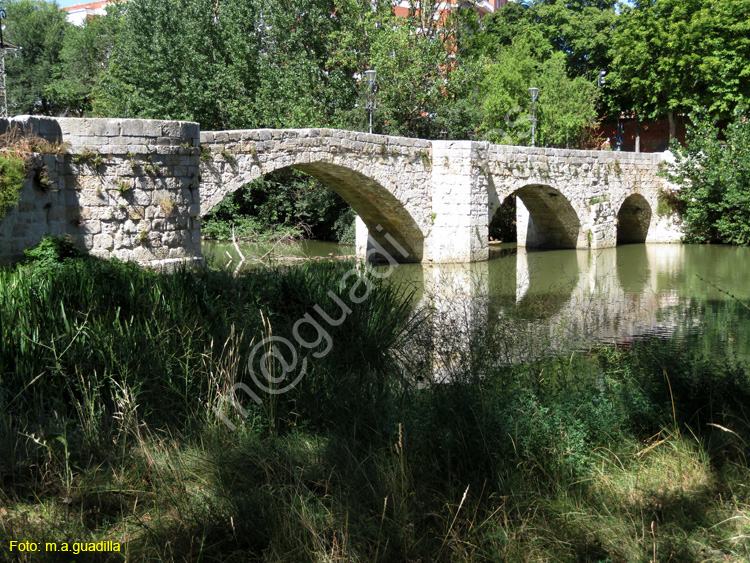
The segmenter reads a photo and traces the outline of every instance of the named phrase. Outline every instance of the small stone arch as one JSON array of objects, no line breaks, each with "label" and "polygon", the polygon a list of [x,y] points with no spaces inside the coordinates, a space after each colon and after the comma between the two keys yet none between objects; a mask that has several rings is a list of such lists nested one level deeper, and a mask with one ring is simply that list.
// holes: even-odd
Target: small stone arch
[{"label": "small stone arch", "polygon": [[579,246],[580,228],[580,220],[574,208],[568,199],[558,190],[547,185],[534,184],[525,186],[515,190],[517,210],[517,237],[519,246],[542,248],[575,248]]},{"label": "small stone arch", "polygon": [[[366,225],[371,237],[394,259],[399,262],[421,262],[424,252],[424,236],[417,223],[409,212],[393,193],[376,180],[352,168],[327,161],[310,162],[290,164],[286,162],[277,166],[264,166],[262,172],[260,166],[251,166],[249,171],[242,173],[242,169],[212,197],[202,204],[201,213],[205,214],[225,197],[250,182],[262,176],[284,168],[294,168],[312,176],[340,195],[352,208]],[[372,258],[383,259],[379,255]]]},{"label": "small stone arch", "polygon": [[647,238],[652,215],[651,207],[645,197],[640,194],[632,194],[624,200],[618,212],[617,219],[617,244],[644,243]]}]

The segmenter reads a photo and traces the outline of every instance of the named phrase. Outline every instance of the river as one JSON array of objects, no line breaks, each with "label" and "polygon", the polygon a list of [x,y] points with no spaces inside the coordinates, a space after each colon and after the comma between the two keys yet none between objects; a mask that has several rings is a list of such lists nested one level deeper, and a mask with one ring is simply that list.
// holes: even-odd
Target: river
[{"label": "river", "polygon": [[[623,346],[637,339],[655,335],[682,339],[690,336],[710,353],[749,359],[750,317],[750,248],[712,245],[633,244],[600,250],[528,250],[510,245],[493,246],[491,261],[471,264],[439,265],[407,264],[396,268],[390,278],[415,290],[415,301],[434,310],[441,326],[483,327],[505,318],[515,332],[522,328],[528,334],[527,343],[545,341],[547,350],[585,348],[595,342],[614,342]],[[353,247],[315,241],[304,241],[272,252],[292,256],[353,255]],[[239,259],[232,244],[205,241],[204,254],[217,264],[232,267]],[[247,258],[265,255],[274,245],[242,245]],[[526,359],[529,350],[507,351],[509,361]]]}]

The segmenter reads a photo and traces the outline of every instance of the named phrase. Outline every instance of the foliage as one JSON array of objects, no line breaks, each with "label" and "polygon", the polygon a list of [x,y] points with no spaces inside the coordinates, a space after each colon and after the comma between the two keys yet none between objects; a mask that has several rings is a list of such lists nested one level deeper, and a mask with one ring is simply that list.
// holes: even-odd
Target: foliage
[{"label": "foliage", "polygon": [[70,238],[65,236],[51,236],[44,238],[34,249],[28,249],[24,251],[24,264],[33,264],[39,267],[49,267],[53,264],[64,262],[67,259],[80,258],[86,255]]},{"label": "foliage", "polygon": [[600,69],[610,68],[610,56],[608,50],[611,41],[612,29],[617,19],[614,0],[591,1],[585,0],[539,0],[527,3],[509,3],[501,9],[485,17],[483,22],[484,32],[470,39],[472,51],[495,58],[499,50],[510,45],[519,37],[533,35],[541,52],[555,51],[564,55],[570,78],[582,76],[592,83]]},{"label": "foliage", "polygon": [[55,3],[42,0],[10,0],[7,4],[7,19],[3,20],[6,27],[4,38],[9,42],[23,49],[6,56],[6,63],[8,98],[8,109],[11,114],[56,114],[60,109],[59,101],[47,89],[50,78],[55,72],[59,62],[65,34],[70,25],[66,21],[66,15]]},{"label": "foliage", "polygon": [[124,6],[118,3],[107,6],[107,15],[101,16],[87,17],[83,26],[67,26],[65,33],[59,60],[52,77],[45,88],[46,93],[57,103],[62,113],[80,117],[92,113],[92,106],[104,70],[109,64],[116,42],[122,33],[123,18],[122,13]]},{"label": "foliage", "polygon": [[497,241],[508,242],[516,242],[517,233],[516,232],[516,196],[509,196],[496,210],[490,221],[489,228],[489,238]]},{"label": "foliage", "polygon": [[595,126],[596,112],[596,94],[594,86],[581,77],[571,79],[566,76],[564,54],[555,53],[545,60],[539,60],[533,54],[534,46],[527,40],[519,38],[509,46],[501,49],[498,62],[492,62],[487,65],[482,84],[483,100],[480,135],[492,142],[510,144],[531,144],[531,102],[528,90],[531,84],[539,88],[539,96],[535,106],[538,123],[536,130],[536,141],[538,146],[564,146],[585,147],[591,130]]},{"label": "foliage", "polygon": [[[236,239],[253,242],[261,242],[277,240],[284,238],[303,238],[306,234],[302,228],[295,226],[269,225],[261,222],[255,217],[233,213],[226,213],[231,217],[227,219],[219,219],[210,214],[202,223],[201,232],[203,238],[217,240],[232,240],[233,234]],[[227,211],[228,202],[222,202],[222,213]]]},{"label": "foliage", "polygon": [[470,119],[475,109],[475,90],[479,68],[463,57],[464,44],[461,30],[477,23],[469,21],[475,13],[472,8],[456,5],[450,14],[437,15],[442,5],[436,2],[416,2],[406,15],[395,15],[390,3],[380,1],[372,5],[373,9],[361,10],[355,18],[355,6],[349,2],[342,5],[342,13],[351,13],[348,24],[333,34],[333,48],[329,56],[329,65],[348,69],[355,80],[353,93],[357,96],[347,111],[342,112],[347,127],[362,130],[368,127],[367,110],[368,85],[364,77],[364,70],[376,69],[378,73],[375,88],[375,105],[373,130],[377,133],[435,138],[467,138],[476,126]]},{"label": "foliage", "polygon": [[688,129],[687,145],[683,148],[677,144],[673,146],[676,162],[670,166],[669,178],[681,187],[678,195],[684,207],[683,217],[686,224],[686,239],[691,242],[719,242],[742,245],[750,245],[750,129],[747,108],[739,107],[734,114],[734,119],[723,130],[705,113],[692,115],[694,125]]},{"label": "foliage", "polygon": [[325,240],[338,240],[353,222],[353,215],[347,203],[338,195],[313,178],[294,169],[284,169],[255,180],[227,197],[206,216],[203,226],[204,237],[231,239],[231,223],[242,227],[236,230],[239,237],[257,240],[264,238],[264,233],[285,233],[301,224],[307,225],[313,238]]},{"label": "foliage", "polygon": [[327,0],[296,0],[292,4],[260,6],[248,0],[223,1],[218,9],[211,0],[134,0],[124,11],[122,29],[117,38],[115,50],[102,78],[94,108],[100,114],[136,117],[154,117],[198,121],[204,129],[264,127],[293,127],[331,124],[340,108],[349,106],[353,83],[337,69],[327,65],[331,34],[345,23],[334,3]]},{"label": "foliage", "polygon": [[[191,398],[212,396],[210,368],[201,358],[219,360],[223,343],[237,333],[245,356],[251,352],[251,343],[263,329],[261,313],[281,333],[292,334],[292,325],[317,303],[329,309],[328,289],[335,290],[338,298],[348,300],[349,287],[337,284],[354,265],[340,262],[309,265],[291,270],[261,270],[235,280],[230,273],[206,271],[183,271],[167,277],[116,261],[107,262],[88,257],[70,260],[81,253],[65,238],[48,238],[37,248],[27,252],[26,265],[0,272],[0,328],[0,364],[10,367],[3,379],[3,388],[14,397],[26,387],[28,373],[45,374],[43,389],[33,388],[22,405],[3,404],[2,409],[27,409],[32,402],[42,412],[71,413],[81,390],[75,374],[83,370],[96,376],[107,389],[128,385],[146,402],[145,415],[156,421],[186,421],[194,411]],[[301,395],[309,398],[308,408],[299,403],[288,407],[305,411],[326,425],[332,414],[320,410],[322,397],[312,392],[324,379],[345,387],[359,378],[391,370],[390,347],[408,317],[408,303],[399,292],[372,278],[370,297],[352,309],[345,325],[327,327],[340,352],[311,362],[308,380],[299,386]],[[341,369],[347,354],[356,356],[361,372]],[[104,396],[98,405],[112,416],[116,412],[112,397]],[[356,410],[377,397],[361,395]],[[174,409],[163,410],[157,406],[162,401],[171,402]],[[361,337],[367,337],[368,347],[361,346]]]},{"label": "foliage", "polygon": [[17,204],[20,197],[22,186],[32,170],[36,170],[36,178],[41,188],[45,190],[49,188],[50,182],[47,169],[34,155],[47,154],[61,155],[67,152],[67,143],[52,142],[34,135],[23,135],[20,129],[11,127],[7,132],[0,136],[0,221],[4,217],[8,210]]},{"label": "foliage", "polygon": [[[412,358],[436,358],[418,328],[434,325],[429,317],[414,325],[402,292],[372,275],[373,292],[338,326],[327,325],[334,345],[327,356],[309,361],[309,371],[298,387],[283,395],[261,394],[261,405],[237,392],[247,417],[224,401],[222,412],[237,428],[230,432],[213,411],[236,382],[255,388],[246,368],[250,351],[264,336],[290,336],[296,322],[317,305],[337,317],[330,293],[351,304],[341,278],[354,264],[319,263],[297,268],[258,269],[236,278],[227,272],[204,270],[157,274],[130,264],[81,258],[52,264],[38,262],[0,271],[0,454],[4,477],[0,555],[5,559],[57,561],[57,553],[9,554],[9,541],[119,541],[129,560],[263,560],[272,552],[275,561],[613,561],[743,559],[750,544],[747,444],[750,438],[748,366],[703,355],[699,332],[684,342],[652,337],[623,351],[608,346],[514,366],[498,366],[497,327],[471,334],[470,359],[450,382],[417,384]],[[459,326],[447,326],[453,359],[468,352],[454,341]]]},{"label": "foliage", "polygon": [[661,0],[640,2],[634,7],[625,9],[616,26],[612,44],[612,71],[607,77],[607,89],[619,101],[618,109],[631,108],[646,117],[661,117],[669,112],[688,112],[702,107],[715,117],[728,118],[736,104],[746,101],[750,95],[750,18],[750,0],[717,0],[710,2],[699,0]]},{"label": "foliage", "polygon": [[0,220],[3,219],[8,211],[17,204],[20,196],[20,192],[27,175],[26,167],[24,158],[13,153],[4,151],[0,151]]}]

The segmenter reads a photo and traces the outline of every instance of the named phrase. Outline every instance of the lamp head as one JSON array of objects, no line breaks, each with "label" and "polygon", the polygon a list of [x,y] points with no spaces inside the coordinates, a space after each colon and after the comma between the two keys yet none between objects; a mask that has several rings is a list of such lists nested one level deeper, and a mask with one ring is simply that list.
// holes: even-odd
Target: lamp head
[{"label": "lamp head", "polygon": [[377,71],[373,69],[372,69],[364,71],[367,78],[368,84],[371,86],[375,83]]},{"label": "lamp head", "polygon": [[531,97],[532,102],[535,102],[538,96],[539,90],[540,89],[536,87],[532,87],[528,89]]}]

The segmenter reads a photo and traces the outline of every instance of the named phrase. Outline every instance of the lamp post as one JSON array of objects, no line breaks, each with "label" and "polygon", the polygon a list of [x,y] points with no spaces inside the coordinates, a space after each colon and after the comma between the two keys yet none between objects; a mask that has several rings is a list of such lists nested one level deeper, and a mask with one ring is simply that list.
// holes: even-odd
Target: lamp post
[{"label": "lamp post", "polygon": [[530,120],[532,124],[532,141],[531,146],[535,148],[535,131],[537,120],[536,115],[535,104],[538,96],[539,88],[535,87],[531,87],[529,90],[532,102],[531,112],[532,114]]},{"label": "lamp post", "polygon": [[620,116],[619,116],[617,124],[616,139],[616,151],[620,151],[622,150],[624,131],[624,112],[621,112]]},{"label": "lamp post", "polygon": [[365,74],[367,78],[369,88],[368,99],[367,107],[369,111],[369,133],[372,134],[373,112],[375,108],[375,104],[373,95],[373,91],[377,73],[375,69],[365,70]]}]

